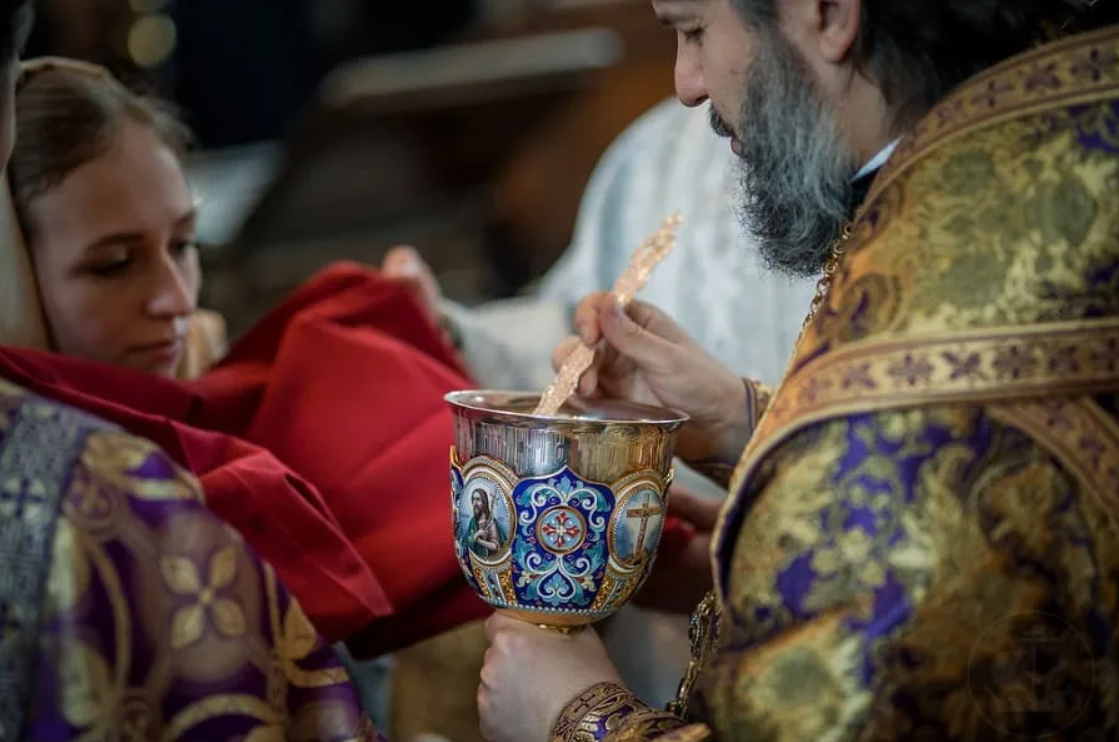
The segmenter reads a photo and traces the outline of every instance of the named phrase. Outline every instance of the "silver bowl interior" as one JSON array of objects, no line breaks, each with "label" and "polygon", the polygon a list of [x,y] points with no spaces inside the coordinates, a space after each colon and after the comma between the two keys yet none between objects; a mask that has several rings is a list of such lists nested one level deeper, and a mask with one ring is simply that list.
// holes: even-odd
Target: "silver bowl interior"
[{"label": "silver bowl interior", "polygon": [[578,397],[571,397],[556,415],[546,416],[532,414],[541,397],[541,393],[527,392],[484,390],[467,390],[450,393],[444,398],[449,404],[461,410],[479,413],[490,419],[500,419],[509,424],[519,422],[533,424],[561,425],[574,423],[625,424],[680,426],[689,419],[684,413],[665,408],[616,400],[587,399]]}]

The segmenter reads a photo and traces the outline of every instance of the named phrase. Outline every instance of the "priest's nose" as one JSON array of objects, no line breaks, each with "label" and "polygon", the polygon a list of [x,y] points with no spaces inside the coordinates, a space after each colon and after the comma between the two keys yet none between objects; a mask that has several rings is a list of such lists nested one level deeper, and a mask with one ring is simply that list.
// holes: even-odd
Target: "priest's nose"
[{"label": "priest's nose", "polygon": [[701,105],[708,99],[708,94],[705,81],[700,50],[697,46],[690,44],[685,38],[679,38],[674,74],[675,91],[678,98],[685,106],[694,107]]}]

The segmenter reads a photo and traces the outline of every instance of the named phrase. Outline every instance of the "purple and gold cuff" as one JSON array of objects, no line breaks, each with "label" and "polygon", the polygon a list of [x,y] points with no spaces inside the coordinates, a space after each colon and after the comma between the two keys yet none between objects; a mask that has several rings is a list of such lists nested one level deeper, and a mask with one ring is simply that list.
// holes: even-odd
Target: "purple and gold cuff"
[{"label": "purple and gold cuff", "polygon": [[645,705],[624,686],[614,682],[604,682],[593,686],[585,691],[567,705],[553,726],[549,742],[636,742],[640,740],[652,740],[684,727],[686,722],[666,712],[654,710]]}]

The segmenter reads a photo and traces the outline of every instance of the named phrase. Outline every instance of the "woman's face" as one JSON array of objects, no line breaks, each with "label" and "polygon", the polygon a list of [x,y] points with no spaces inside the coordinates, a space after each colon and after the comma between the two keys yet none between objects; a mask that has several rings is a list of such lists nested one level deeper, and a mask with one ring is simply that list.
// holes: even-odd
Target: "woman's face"
[{"label": "woman's face", "polygon": [[28,203],[32,252],[45,314],[58,352],[164,375],[172,375],[182,355],[189,317],[195,309],[200,283],[200,272],[195,244],[195,205],[178,158],[150,126],[129,121],[121,128],[112,146],[101,156],[72,171],[61,183]]}]

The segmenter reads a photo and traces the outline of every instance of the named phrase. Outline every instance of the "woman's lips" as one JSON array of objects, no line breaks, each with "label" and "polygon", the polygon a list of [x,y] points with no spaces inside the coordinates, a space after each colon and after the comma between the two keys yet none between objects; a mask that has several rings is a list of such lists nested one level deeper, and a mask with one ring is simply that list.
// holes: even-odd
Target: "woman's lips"
[{"label": "woman's lips", "polygon": [[183,348],[183,341],[180,337],[176,339],[140,346],[133,349],[132,354],[145,360],[154,366],[163,366],[171,364],[178,360]]}]

